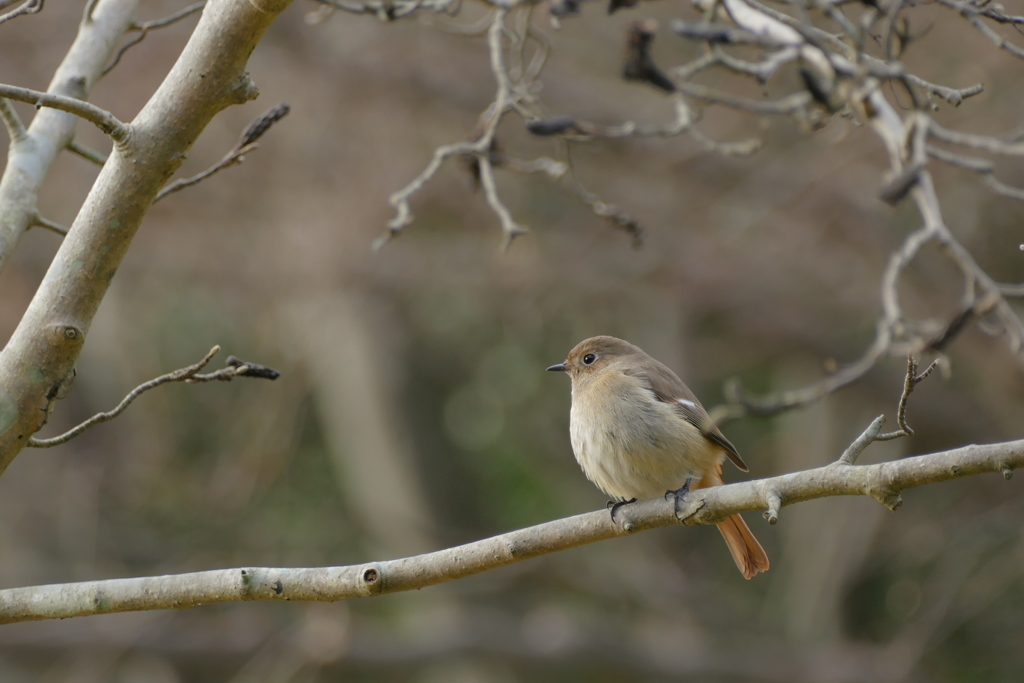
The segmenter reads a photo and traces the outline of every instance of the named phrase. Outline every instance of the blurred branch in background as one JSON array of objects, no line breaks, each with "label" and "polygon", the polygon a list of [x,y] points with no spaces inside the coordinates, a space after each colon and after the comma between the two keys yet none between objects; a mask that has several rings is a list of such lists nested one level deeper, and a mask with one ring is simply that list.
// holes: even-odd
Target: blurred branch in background
[{"label": "blurred branch in background", "polygon": [[[12,10],[0,14],[0,24],[4,23],[8,21],[23,15],[36,13],[42,10],[44,5],[44,0],[24,0],[21,5]],[[0,10],[7,8],[16,3],[18,0],[6,0],[0,4]]]}]

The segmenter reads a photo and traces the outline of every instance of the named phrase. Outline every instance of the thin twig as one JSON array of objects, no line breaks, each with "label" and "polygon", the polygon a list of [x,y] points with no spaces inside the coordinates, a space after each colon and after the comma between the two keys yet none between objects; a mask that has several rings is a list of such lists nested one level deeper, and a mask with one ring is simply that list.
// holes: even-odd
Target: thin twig
[{"label": "thin twig", "polygon": [[916,385],[929,376],[939,363],[939,359],[934,360],[923,373],[917,374],[918,365],[912,354],[908,354],[907,361],[907,369],[905,379],[904,388],[898,404],[897,419],[900,429],[895,431],[876,435],[875,441],[885,441],[907,436],[913,436],[914,430],[907,424],[906,417],[907,402]]},{"label": "thin twig", "polygon": [[274,124],[290,112],[289,104],[281,103],[272,108],[253,121],[243,133],[235,147],[231,150],[218,162],[204,171],[188,178],[178,180],[170,184],[159,191],[154,199],[154,203],[173,193],[194,185],[212,176],[222,170],[243,162],[246,154],[258,148],[257,140]]},{"label": "thin twig", "polygon": [[573,159],[571,146],[566,142],[565,152],[573,188],[577,197],[590,208],[597,216],[610,220],[615,227],[624,231],[631,239],[633,248],[639,248],[643,245],[644,229],[637,219],[616,205],[607,203],[599,196],[586,188],[577,174]]},{"label": "thin twig", "polygon": [[999,48],[1019,58],[1024,58],[1024,49],[1010,42],[982,21],[980,16],[991,18],[999,17],[1004,23],[1019,23],[1013,18],[999,13],[994,15],[991,10],[987,11],[980,10],[978,6],[972,3],[955,0],[939,0],[939,3],[956,10],[966,19],[983,35]]},{"label": "thin twig", "polygon": [[17,8],[9,12],[0,15],[0,25],[19,16],[38,13],[43,9],[44,4],[44,0],[26,0],[23,4]]},{"label": "thin twig", "polygon": [[879,415],[868,426],[844,451],[838,460],[834,464],[850,466],[854,465],[862,452],[872,443],[876,440],[879,432],[885,421],[884,415]]},{"label": "thin twig", "polygon": [[102,71],[101,76],[105,76],[117,66],[125,53],[132,47],[142,42],[150,30],[162,28],[177,22],[203,9],[207,1],[201,0],[165,18],[134,25],[132,29],[141,33],[121,47],[107,67]]},{"label": "thin twig", "polygon": [[502,7],[495,12],[488,33],[488,40],[491,68],[497,87],[494,101],[488,107],[481,116],[481,130],[473,141],[453,143],[436,148],[431,160],[421,173],[406,186],[390,195],[389,202],[396,210],[396,215],[388,224],[386,232],[374,242],[373,249],[380,250],[414,220],[410,205],[410,199],[427,185],[436,175],[445,161],[456,156],[468,155],[476,158],[483,187],[489,204],[494,212],[498,215],[504,237],[503,243],[506,247],[514,237],[522,232],[498,197],[493,181],[490,155],[497,127],[507,112],[515,106],[516,99],[504,60],[504,38],[509,10]]},{"label": "thin twig", "polygon": [[43,106],[60,110],[73,114],[95,125],[104,133],[119,143],[126,141],[129,130],[129,126],[120,121],[108,111],[80,99],[47,93],[5,84],[0,84],[0,98],[7,98],[32,104],[38,108]]},{"label": "thin twig", "polygon": [[993,136],[982,135],[950,130],[933,121],[929,127],[929,134],[937,139],[947,143],[999,155],[1012,156],[1024,156],[1024,142],[1002,140]]},{"label": "thin twig", "polygon": [[108,157],[104,154],[73,141],[68,144],[67,150],[97,165],[101,166],[106,163]]},{"label": "thin twig", "polygon": [[18,113],[7,99],[0,99],[0,116],[7,131],[9,137],[12,143],[17,143],[27,139],[27,130]]},{"label": "thin twig", "polygon": [[34,217],[33,224],[35,226],[41,227],[54,232],[63,236],[66,236],[69,229],[53,221],[50,221],[37,213]]},{"label": "thin twig", "polygon": [[263,366],[252,366],[229,356],[227,367],[208,374],[198,374],[222,348],[216,344],[200,361],[161,376],[140,385],[134,389],[112,410],[99,413],[59,436],[43,439],[31,437],[26,445],[37,448],[48,448],[66,443],[93,426],[112,420],[123,412],[140,395],[156,387],[172,382],[196,383],[214,381],[230,381],[240,376],[256,377],[274,379],[278,376],[276,372]]}]

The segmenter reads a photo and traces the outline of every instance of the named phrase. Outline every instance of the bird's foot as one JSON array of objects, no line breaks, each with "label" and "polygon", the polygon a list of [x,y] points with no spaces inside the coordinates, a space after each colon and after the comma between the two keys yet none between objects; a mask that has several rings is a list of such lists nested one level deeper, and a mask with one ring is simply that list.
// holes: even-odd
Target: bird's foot
[{"label": "bird's foot", "polygon": [[686,494],[690,491],[690,487],[692,480],[692,476],[688,476],[686,481],[682,487],[676,490],[670,490],[665,493],[665,500],[674,499],[677,515],[679,511],[679,506]]},{"label": "bird's foot", "polygon": [[606,506],[610,511],[611,518],[614,523],[620,526],[625,530],[630,531],[632,527],[632,523],[628,519],[624,520],[620,523],[616,518],[616,512],[623,506],[636,502],[637,498],[632,498],[628,500],[612,501],[613,500],[608,501]]},{"label": "bird's foot", "polygon": [[690,493],[690,483],[693,479],[693,476],[688,476],[685,483],[680,487],[675,490],[668,490],[665,493],[665,500],[669,500],[671,498],[675,498],[677,502],[681,501],[686,494]]}]

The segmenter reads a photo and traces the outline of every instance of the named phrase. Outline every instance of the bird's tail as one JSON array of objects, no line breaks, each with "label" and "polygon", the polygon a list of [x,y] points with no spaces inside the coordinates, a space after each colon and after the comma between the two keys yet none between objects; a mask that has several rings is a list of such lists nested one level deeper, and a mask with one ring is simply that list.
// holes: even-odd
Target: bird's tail
[{"label": "bird's tail", "polygon": [[[727,545],[738,568],[745,578],[749,580],[758,573],[767,571],[770,566],[769,560],[763,548],[754,536],[744,520],[738,513],[731,516],[717,525]],[[705,488],[724,484],[721,476],[721,465],[719,464],[702,476],[700,482],[693,485],[692,489]]]}]

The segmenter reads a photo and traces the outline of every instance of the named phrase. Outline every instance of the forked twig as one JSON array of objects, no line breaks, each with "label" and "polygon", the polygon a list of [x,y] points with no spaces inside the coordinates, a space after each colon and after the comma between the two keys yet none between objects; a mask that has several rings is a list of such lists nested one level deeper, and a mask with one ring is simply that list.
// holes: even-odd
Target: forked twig
[{"label": "forked twig", "polygon": [[268,367],[244,362],[232,356],[228,357],[225,368],[206,374],[198,374],[222,348],[217,344],[198,362],[163,375],[140,385],[127,394],[115,408],[95,415],[59,436],[43,439],[30,437],[26,446],[38,448],[48,448],[66,443],[93,426],[112,420],[126,410],[131,403],[143,393],[161,385],[174,382],[197,383],[215,381],[229,381],[241,376],[271,379],[275,379],[279,376],[278,372]]},{"label": "forked twig", "polygon": [[905,436],[912,436],[915,432],[906,422],[906,411],[908,398],[918,384],[929,376],[940,363],[940,359],[935,359],[922,373],[917,374],[918,363],[912,354],[907,356],[907,369],[903,391],[898,404],[897,419],[900,429],[892,432],[879,434],[873,438],[877,441],[886,441]]}]

